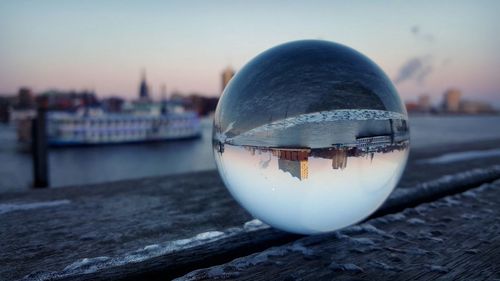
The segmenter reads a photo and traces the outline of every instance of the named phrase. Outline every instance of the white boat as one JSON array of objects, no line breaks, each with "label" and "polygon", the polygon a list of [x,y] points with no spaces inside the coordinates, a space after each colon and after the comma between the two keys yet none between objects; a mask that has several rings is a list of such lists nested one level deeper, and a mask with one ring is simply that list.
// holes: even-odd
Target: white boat
[{"label": "white boat", "polygon": [[54,146],[89,145],[121,143],[134,143],[194,138],[201,136],[201,129],[199,117],[195,112],[172,113],[161,115],[108,114],[104,114],[93,116],[89,116],[72,113],[60,112],[49,112],[47,115],[47,133],[49,145]]}]

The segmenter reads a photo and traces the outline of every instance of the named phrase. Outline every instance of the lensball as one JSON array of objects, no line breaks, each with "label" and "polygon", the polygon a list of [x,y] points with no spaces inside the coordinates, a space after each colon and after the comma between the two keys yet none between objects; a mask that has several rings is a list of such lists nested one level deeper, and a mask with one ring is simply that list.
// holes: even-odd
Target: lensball
[{"label": "lensball", "polygon": [[317,40],[302,40],[283,44],[267,50],[251,60],[232,78],[221,96],[215,114],[213,136],[214,155],[219,172],[230,193],[253,216],[276,228],[295,233],[310,234],[332,231],[356,223],[373,213],[387,198],[398,182],[406,165],[409,149],[409,133],[406,110],[393,84],[379,67],[364,55],[348,47],[336,43]]}]

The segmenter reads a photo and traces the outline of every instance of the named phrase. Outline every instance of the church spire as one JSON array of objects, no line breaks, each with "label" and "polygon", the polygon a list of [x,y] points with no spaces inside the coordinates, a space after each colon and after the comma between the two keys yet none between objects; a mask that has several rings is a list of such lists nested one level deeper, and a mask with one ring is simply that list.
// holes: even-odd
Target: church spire
[{"label": "church spire", "polygon": [[146,80],[146,71],[144,68],[141,73],[141,80],[139,88],[139,98],[142,100],[149,100],[149,89]]}]

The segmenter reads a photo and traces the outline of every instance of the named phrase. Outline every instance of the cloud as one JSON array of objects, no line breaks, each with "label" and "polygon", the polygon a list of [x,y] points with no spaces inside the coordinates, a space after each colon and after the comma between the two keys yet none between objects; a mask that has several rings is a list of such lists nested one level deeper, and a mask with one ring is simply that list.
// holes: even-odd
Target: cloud
[{"label": "cloud", "polygon": [[435,38],[431,33],[427,32],[422,32],[420,26],[416,25],[415,25],[410,28],[411,33],[417,38],[417,40],[425,41],[426,42],[431,43],[435,41]]},{"label": "cloud", "polygon": [[428,75],[433,71],[433,66],[429,65],[425,65],[417,74],[416,76],[416,80],[419,84],[423,84]]},{"label": "cloud", "polygon": [[395,83],[398,84],[408,80],[412,80],[420,84],[424,83],[426,78],[431,74],[434,68],[432,62],[433,64],[432,55],[426,55],[421,57],[414,57],[405,62],[401,67],[395,79]]},{"label": "cloud", "polygon": [[418,35],[420,31],[420,27],[415,25],[416,26],[413,26],[411,27],[411,31],[414,35]]},{"label": "cloud", "polygon": [[[435,59],[431,53],[428,54],[419,56],[415,56],[407,60],[400,68],[394,80],[395,84],[399,84],[406,81],[412,81],[417,84],[424,84],[427,79],[436,69],[438,70],[447,65],[452,61],[450,57],[443,60],[439,59]],[[410,27],[410,32],[415,39],[420,42],[432,43],[435,41],[435,37],[430,33],[424,30],[418,25],[414,25]],[[425,44],[423,47],[427,50],[430,46]]]}]

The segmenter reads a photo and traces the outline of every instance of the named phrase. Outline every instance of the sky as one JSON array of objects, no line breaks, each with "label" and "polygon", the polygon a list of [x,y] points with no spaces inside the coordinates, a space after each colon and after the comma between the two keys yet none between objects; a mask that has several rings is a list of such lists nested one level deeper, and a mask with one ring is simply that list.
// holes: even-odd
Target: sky
[{"label": "sky", "polygon": [[220,95],[222,70],[229,65],[238,70],[254,57],[269,48],[282,43],[302,39],[321,39],[341,43],[362,52],[379,65],[393,81],[404,100],[411,101],[424,92],[429,94],[434,103],[441,102],[443,91],[452,87],[460,89],[466,99],[483,100],[500,107],[500,38],[498,34],[500,1],[216,1],[112,1],[52,1],[5,0],[0,2],[0,94],[15,94],[21,86],[30,87],[35,93],[51,89],[95,90],[100,97],[116,95],[128,98],[137,97],[141,72],[144,68],[154,97],[159,98],[160,86],[165,83],[167,91],[196,92],[210,96]]}]

